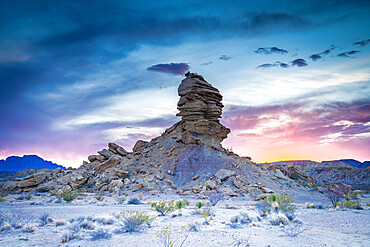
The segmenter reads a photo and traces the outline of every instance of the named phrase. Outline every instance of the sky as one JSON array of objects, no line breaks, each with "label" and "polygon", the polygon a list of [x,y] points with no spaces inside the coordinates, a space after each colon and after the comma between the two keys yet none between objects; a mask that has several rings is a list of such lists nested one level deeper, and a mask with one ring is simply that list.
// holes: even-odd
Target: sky
[{"label": "sky", "polygon": [[198,1],[141,1],[69,1],[14,0],[0,2],[0,159],[13,155],[35,154],[64,166],[78,167],[88,156],[106,147],[108,142],[114,142],[130,150],[138,139],[150,140],[178,121],[176,105],[178,100],[177,89],[187,70],[200,74],[222,93],[224,106],[221,123],[233,130],[222,144],[242,156],[250,156],[254,162],[267,162],[283,160],[312,160],[316,161],[351,158],[361,161],[370,160],[370,2],[353,0],[267,1]]}]

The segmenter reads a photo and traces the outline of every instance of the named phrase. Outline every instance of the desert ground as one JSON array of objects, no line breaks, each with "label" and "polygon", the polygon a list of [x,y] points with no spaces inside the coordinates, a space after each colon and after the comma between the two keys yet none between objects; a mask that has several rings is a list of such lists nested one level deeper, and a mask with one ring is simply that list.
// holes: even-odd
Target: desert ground
[{"label": "desert ground", "polygon": [[[174,246],[197,246],[265,246],[370,246],[370,232],[369,228],[370,216],[369,204],[370,198],[369,194],[357,195],[361,203],[362,210],[340,208],[334,209],[325,195],[313,190],[302,189],[302,191],[294,196],[295,218],[284,223],[273,225],[272,220],[276,215],[273,210],[262,217],[257,205],[262,203],[254,201],[251,197],[222,199],[214,206],[207,206],[208,200],[206,196],[181,196],[174,194],[163,194],[155,195],[139,193],[134,193],[127,195],[120,195],[116,193],[108,193],[101,195],[90,193],[80,193],[72,202],[65,202],[48,193],[34,193],[26,199],[23,196],[12,194],[3,197],[7,200],[0,203],[0,211],[2,219],[2,226],[0,234],[0,246],[165,246],[158,235],[159,232],[164,230],[165,236],[174,241]],[[136,232],[123,231],[121,211],[136,210],[144,212],[154,217],[150,225],[146,224]],[[184,200],[188,202],[179,217],[179,210],[175,210],[164,216],[159,216],[158,212],[151,207],[151,203],[163,200]],[[203,202],[202,212],[209,210],[213,216],[206,225],[204,215],[199,214],[199,209],[194,205],[199,201]],[[140,200],[140,204],[129,204],[136,199]],[[65,236],[74,236],[73,238],[63,242]],[[97,234],[97,230],[105,230],[102,235]],[[91,239],[93,235],[97,236],[96,240]],[[307,203],[312,203],[308,208]]]}]

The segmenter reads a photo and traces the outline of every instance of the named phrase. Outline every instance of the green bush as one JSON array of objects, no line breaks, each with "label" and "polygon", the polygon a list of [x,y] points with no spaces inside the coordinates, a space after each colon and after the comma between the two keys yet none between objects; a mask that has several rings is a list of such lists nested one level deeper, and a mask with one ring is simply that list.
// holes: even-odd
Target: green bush
[{"label": "green bush", "polygon": [[272,194],[268,196],[268,201],[270,204],[270,206],[273,202],[277,202],[280,206],[280,198],[279,194]]},{"label": "green bush", "polygon": [[103,195],[99,194],[94,197],[99,201],[103,201],[104,197]]},{"label": "green bush", "polygon": [[115,200],[117,200],[119,204],[123,204],[126,199],[126,196],[122,196],[124,197],[120,197]]},{"label": "green bush", "polygon": [[353,200],[345,199],[343,200],[339,203],[337,204],[341,207],[346,208],[353,209],[358,207],[360,203],[360,200]]},{"label": "green bush", "polygon": [[173,200],[170,201],[162,200],[158,202],[155,202],[151,203],[151,208],[153,208],[158,212],[160,213],[160,216],[162,216],[166,215],[175,210],[175,201]]},{"label": "green bush", "polygon": [[183,200],[178,200],[180,201],[176,201],[175,206],[175,208],[179,210],[179,215],[182,215],[182,208],[185,208],[187,204],[187,202]]},{"label": "green bush", "polygon": [[201,201],[199,201],[195,203],[195,206],[199,209],[201,209],[205,204]]},{"label": "green bush", "polygon": [[7,200],[1,196],[0,197],[0,202],[3,202]]},{"label": "green bush", "polygon": [[77,193],[70,191],[65,191],[67,192],[56,193],[55,196],[58,199],[62,199],[67,202],[70,202],[74,200],[78,195]]},{"label": "green bush", "polygon": [[351,191],[349,194],[350,197],[354,199],[357,199],[358,197],[358,192]]}]

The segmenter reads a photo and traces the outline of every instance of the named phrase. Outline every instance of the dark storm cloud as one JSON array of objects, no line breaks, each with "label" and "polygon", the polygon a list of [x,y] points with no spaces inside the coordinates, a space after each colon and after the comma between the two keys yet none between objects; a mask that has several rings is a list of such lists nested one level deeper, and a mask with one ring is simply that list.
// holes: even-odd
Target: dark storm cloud
[{"label": "dark storm cloud", "polygon": [[148,67],[147,70],[150,71],[160,72],[175,75],[184,75],[189,69],[190,68],[188,64],[186,63],[171,63],[167,64],[158,64]]},{"label": "dark storm cloud", "polygon": [[227,61],[231,59],[232,57],[226,55],[222,55],[218,58],[221,60]]},{"label": "dark storm cloud", "polygon": [[351,51],[345,52],[337,54],[338,57],[353,57],[350,55],[353,55],[360,52],[360,51],[353,50]]},{"label": "dark storm cloud", "polygon": [[296,66],[301,67],[308,66],[307,62],[303,59],[301,58],[297,59],[296,59],[291,62],[292,64],[292,66]]},{"label": "dark storm cloud", "polygon": [[368,40],[357,41],[359,42],[355,42],[352,44],[360,47],[362,47],[368,45],[370,43],[370,39],[366,39]]},{"label": "dark storm cloud", "polygon": [[268,55],[273,54],[285,54],[289,52],[287,50],[275,47],[260,47],[262,48],[258,48],[255,52],[254,50],[255,53]]}]

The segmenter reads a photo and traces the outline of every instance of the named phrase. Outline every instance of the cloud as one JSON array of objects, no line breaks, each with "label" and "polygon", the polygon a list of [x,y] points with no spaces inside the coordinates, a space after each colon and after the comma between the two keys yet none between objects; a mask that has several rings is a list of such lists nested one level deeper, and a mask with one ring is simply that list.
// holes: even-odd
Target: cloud
[{"label": "cloud", "polygon": [[190,68],[188,64],[186,63],[170,63],[168,64],[158,64],[151,66],[147,68],[148,71],[152,71],[170,74],[173,75],[184,75],[189,69]]},{"label": "cloud", "polygon": [[352,44],[360,47],[362,47],[368,45],[370,43],[370,39],[365,39],[367,40],[357,41],[359,42],[355,42]]},{"label": "cloud", "polygon": [[297,59],[296,59],[291,62],[292,64],[292,66],[296,66],[301,67],[308,66],[307,62],[303,59],[301,58]]},{"label": "cloud", "polygon": [[274,31],[274,32],[290,30],[301,30],[307,28],[312,25],[309,21],[300,16],[281,12],[279,13],[246,13],[240,25],[248,31],[257,32]]},{"label": "cloud", "polygon": [[311,61],[316,61],[322,58],[323,57],[318,54],[314,54],[309,57],[309,58],[313,60]]},{"label": "cloud", "polygon": [[288,64],[280,62],[281,61],[277,61],[273,64],[270,63],[264,64],[257,66],[257,68],[267,68],[276,67],[278,66],[282,68],[288,68],[289,66]]},{"label": "cloud", "polygon": [[264,47],[262,48],[263,47],[259,48],[255,51],[254,51],[255,53],[268,55],[273,54],[284,54],[288,53],[288,51],[284,49],[282,49],[275,47]]},{"label": "cloud", "polygon": [[212,61],[208,61],[210,62],[206,62],[199,65],[206,66],[207,66],[213,63]]},{"label": "cloud", "polygon": [[222,55],[218,58],[221,60],[227,61],[231,59],[232,57],[226,55]]},{"label": "cloud", "polygon": [[338,57],[346,57],[344,58],[349,57],[353,57],[350,55],[353,55],[360,52],[360,51],[353,50],[351,51],[345,52],[337,54]]},{"label": "cloud", "polygon": [[292,103],[288,102],[280,105],[271,105],[250,107],[244,106],[230,106],[224,115],[223,123],[230,128],[239,136],[247,136],[250,138],[269,138],[294,142],[301,141],[323,143],[330,141],[345,142],[352,138],[361,138],[364,134],[368,134],[370,130],[370,100],[361,100],[352,102],[328,102],[321,104],[313,105],[309,102],[297,103]]},{"label": "cloud", "polygon": [[322,52],[316,54],[312,54],[309,58],[313,60],[311,61],[316,61],[321,59],[324,56],[329,55],[327,54],[332,53],[330,52],[338,47],[334,45],[330,45],[329,48]]}]

